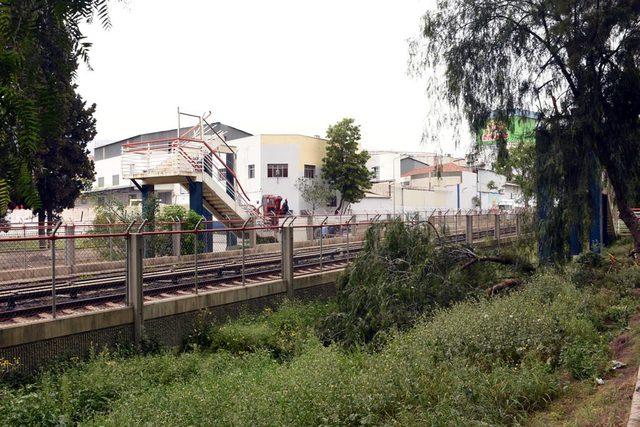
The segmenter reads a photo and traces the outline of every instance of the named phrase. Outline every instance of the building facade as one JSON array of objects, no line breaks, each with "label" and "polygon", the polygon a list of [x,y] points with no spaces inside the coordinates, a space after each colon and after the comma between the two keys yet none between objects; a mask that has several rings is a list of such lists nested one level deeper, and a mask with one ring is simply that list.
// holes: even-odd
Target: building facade
[{"label": "building facade", "polygon": [[[321,138],[294,134],[261,134],[235,140],[233,144],[237,154],[236,173],[239,180],[251,202],[256,206],[261,206],[263,196],[272,195],[279,196],[287,200],[289,208],[296,214],[311,209],[311,205],[301,197],[297,186],[300,179],[312,179],[321,177],[321,169],[326,150],[326,140]],[[331,208],[326,206],[325,212]]]}]

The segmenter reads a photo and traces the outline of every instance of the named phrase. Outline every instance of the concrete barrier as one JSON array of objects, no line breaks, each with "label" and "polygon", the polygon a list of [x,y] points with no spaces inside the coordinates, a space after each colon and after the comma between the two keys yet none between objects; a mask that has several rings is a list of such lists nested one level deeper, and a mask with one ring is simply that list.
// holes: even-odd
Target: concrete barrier
[{"label": "concrete barrier", "polygon": [[[136,342],[137,336],[134,319],[134,308],[130,306],[87,313],[0,328],[0,358],[17,363],[17,371],[31,372],[61,359],[86,356],[91,349],[113,348],[118,345],[131,345]],[[209,321],[222,321],[243,311],[255,311],[267,306],[275,307],[287,296],[287,285],[282,279],[265,282],[218,289],[197,294],[172,297],[145,303],[143,307],[143,333],[145,338],[163,346],[178,346],[193,328],[198,316],[205,314]],[[336,269],[323,272],[295,277],[293,282],[294,298],[328,296],[335,293],[335,282],[342,269]]]}]

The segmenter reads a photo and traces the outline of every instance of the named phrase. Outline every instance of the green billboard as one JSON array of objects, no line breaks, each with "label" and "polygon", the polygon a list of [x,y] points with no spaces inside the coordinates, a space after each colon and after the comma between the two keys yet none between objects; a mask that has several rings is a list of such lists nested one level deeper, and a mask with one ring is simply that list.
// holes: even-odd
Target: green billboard
[{"label": "green billboard", "polygon": [[494,119],[490,119],[483,130],[477,136],[477,141],[480,146],[488,146],[495,145],[501,139],[506,140],[508,146],[521,141],[534,143],[535,139],[535,131],[537,119],[535,113],[527,113],[521,114],[517,114],[511,117],[507,123]]}]

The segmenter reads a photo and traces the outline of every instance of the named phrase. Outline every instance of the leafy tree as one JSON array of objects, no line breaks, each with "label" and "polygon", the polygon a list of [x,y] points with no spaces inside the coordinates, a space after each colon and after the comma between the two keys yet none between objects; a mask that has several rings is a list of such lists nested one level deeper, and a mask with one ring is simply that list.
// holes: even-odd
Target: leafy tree
[{"label": "leafy tree", "polygon": [[365,196],[365,191],[371,188],[371,173],[365,165],[369,157],[368,152],[359,150],[360,132],[360,127],[354,124],[354,118],[346,118],[327,129],[327,141],[326,154],[323,160],[323,175],[331,189],[339,191],[340,199],[337,210],[343,211],[348,204],[360,201]]},{"label": "leafy tree", "polygon": [[506,165],[502,167],[503,171],[499,166],[498,172],[506,175],[509,180],[517,184],[520,188],[522,192],[524,205],[528,207],[534,196],[535,190],[535,145],[520,141],[509,150],[509,156]]},{"label": "leafy tree", "polygon": [[[157,217],[159,222],[171,223],[177,220],[181,222],[182,230],[194,230],[200,220],[204,219],[204,217],[193,210],[188,210],[182,206],[178,205],[168,205],[163,208],[161,212]],[[181,234],[181,254],[193,254],[195,238],[195,234],[187,233],[189,234]],[[200,239],[198,241],[198,251],[203,252],[205,248],[205,244],[204,240]],[[171,226],[167,224],[160,227],[169,230]],[[203,230],[204,224],[200,224],[198,228]],[[170,254],[170,249],[165,253]]]},{"label": "leafy tree", "polygon": [[636,249],[640,251],[640,224],[631,210],[640,168],[640,72],[638,65],[640,46],[640,8],[637,1],[619,0],[476,0],[438,0],[435,8],[424,15],[422,26],[423,38],[413,43],[414,65],[430,72],[430,86],[434,103],[445,102],[453,106],[452,112],[466,118],[476,133],[494,110],[503,121],[517,108],[536,109],[541,113],[538,133],[549,140],[548,156],[538,163],[543,170],[544,183],[541,187],[553,205],[543,227],[557,227],[553,234],[558,235],[580,217],[589,196],[587,188],[590,179],[599,179],[598,170],[604,168],[613,189],[620,216],[633,235]]},{"label": "leafy tree", "polygon": [[15,0],[0,3],[0,85],[0,215],[5,213],[10,201],[26,205],[34,209],[40,209],[42,205],[37,189],[35,175],[43,160],[37,155],[44,141],[60,139],[64,132],[74,98],[73,80],[79,60],[87,61],[90,43],[86,42],[79,27],[82,22],[90,21],[96,13],[105,28],[110,25],[106,0]]},{"label": "leafy tree", "polygon": [[305,201],[311,205],[312,212],[314,212],[318,206],[325,206],[334,195],[334,193],[322,176],[317,178],[299,178],[296,183],[296,188],[299,190],[302,197]]},{"label": "leafy tree", "polygon": [[80,195],[82,190],[86,189],[94,179],[94,164],[88,157],[87,143],[93,139],[96,133],[94,117],[95,104],[87,108],[80,95],[76,94],[71,104],[64,132],[58,138],[45,139],[37,155],[39,159],[39,168],[34,172],[37,188],[40,195],[41,207],[35,210],[40,222],[44,222],[45,212],[50,222],[54,216],[66,208],[73,207],[76,199]]}]

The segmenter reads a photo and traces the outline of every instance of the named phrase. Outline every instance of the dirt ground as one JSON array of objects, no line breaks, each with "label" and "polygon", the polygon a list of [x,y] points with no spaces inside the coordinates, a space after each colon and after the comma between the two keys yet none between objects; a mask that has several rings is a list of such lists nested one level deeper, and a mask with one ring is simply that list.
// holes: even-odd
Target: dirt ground
[{"label": "dirt ground", "polygon": [[616,337],[610,345],[613,353],[613,359],[626,363],[625,367],[608,373],[604,378],[605,384],[601,385],[588,381],[578,382],[567,379],[565,385],[564,396],[551,404],[546,410],[532,415],[524,425],[533,426],[626,426],[632,398],[637,378],[638,368],[640,360],[640,314],[636,314],[630,321],[629,325],[625,331]]}]

